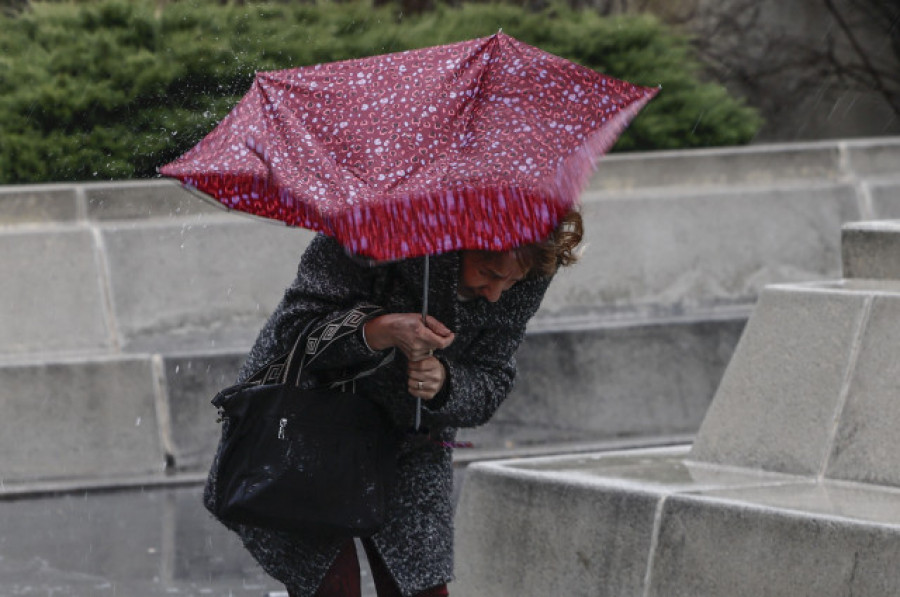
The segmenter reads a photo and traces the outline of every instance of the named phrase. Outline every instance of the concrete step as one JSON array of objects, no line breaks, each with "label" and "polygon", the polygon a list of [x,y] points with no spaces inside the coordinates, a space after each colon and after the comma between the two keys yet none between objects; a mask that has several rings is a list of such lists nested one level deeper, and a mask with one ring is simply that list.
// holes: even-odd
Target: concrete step
[{"label": "concrete step", "polygon": [[[0,411],[6,447],[32,440],[42,448],[14,451],[0,463],[0,473],[5,479],[154,473],[161,470],[204,471],[219,433],[208,399],[230,382],[263,323],[294,276],[297,261],[312,234],[218,210],[167,180],[0,187],[0,276],[16,283],[0,285]],[[756,299],[767,283],[835,278],[841,274],[840,225],[870,214],[900,213],[900,183],[890,167],[900,139],[874,140],[608,156],[583,199],[587,241],[582,263],[559,274],[534,321],[519,356],[521,375],[513,394],[491,425],[465,434],[487,449],[654,434],[695,433]],[[60,416],[74,411],[82,427],[66,426]],[[98,452],[118,445],[121,462]],[[67,448],[63,457],[53,458],[54,445]]]},{"label": "concrete step", "polygon": [[814,480],[810,478],[699,464],[686,459],[688,446],[672,448],[481,463],[470,467],[456,517],[456,592],[462,595],[530,596],[669,597],[823,597],[853,595],[895,595],[900,593],[900,572],[892,563],[900,554],[900,492],[869,485]]},{"label": "concrete step", "polygon": [[[4,415],[0,420],[0,446],[7,454],[0,462],[0,477],[8,484],[39,479],[103,478],[165,472],[191,473],[207,470],[221,431],[210,398],[232,383],[245,355],[240,351],[187,351],[181,352],[57,357],[40,363],[29,360],[0,362],[0,400]],[[461,431],[460,440],[472,441],[480,450],[506,450],[566,442],[596,441],[620,437],[647,437],[694,433],[702,420],[745,322],[741,317],[716,321],[705,320],[535,333],[528,335],[518,354],[520,374],[513,391],[492,422],[481,428]],[[21,445],[35,445],[34,449],[20,450]]]},{"label": "concrete step", "polygon": [[[24,187],[0,189],[0,202],[28,204],[33,194],[47,199],[40,209],[32,204],[29,223],[0,226],[0,275],[18,282],[0,287],[0,326],[10,331],[0,336],[0,360],[59,353],[106,352],[157,352],[228,348],[245,350],[293,277],[297,260],[312,234],[221,212],[208,213],[206,205],[168,182],[74,186],[70,193]],[[766,284],[832,278],[841,275],[840,226],[872,210],[854,185],[843,183],[813,183],[803,185],[694,191],[653,189],[618,198],[586,194],[583,209],[587,232],[583,263],[559,274],[534,322],[533,329],[576,325],[599,316],[611,323],[690,316],[704,317],[718,310],[751,305]],[[82,207],[65,210],[75,221],[36,221],[61,196],[82,200]],[[180,215],[163,216],[167,208]],[[187,213],[193,204],[201,213]]]}]

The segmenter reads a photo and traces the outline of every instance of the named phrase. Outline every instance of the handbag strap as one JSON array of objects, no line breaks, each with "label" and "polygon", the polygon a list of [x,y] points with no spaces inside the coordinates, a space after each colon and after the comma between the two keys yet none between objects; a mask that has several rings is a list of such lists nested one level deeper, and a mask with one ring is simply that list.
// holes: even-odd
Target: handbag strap
[{"label": "handbag strap", "polygon": [[[326,321],[311,321],[297,337],[285,363],[280,383],[285,384],[300,385],[304,368],[313,362],[338,340],[358,331],[361,325],[370,319],[384,312],[383,308],[373,305],[363,304]],[[376,366],[359,372],[351,378],[335,383],[331,386],[341,386],[372,374],[379,369],[393,360],[395,351],[391,349]]]}]

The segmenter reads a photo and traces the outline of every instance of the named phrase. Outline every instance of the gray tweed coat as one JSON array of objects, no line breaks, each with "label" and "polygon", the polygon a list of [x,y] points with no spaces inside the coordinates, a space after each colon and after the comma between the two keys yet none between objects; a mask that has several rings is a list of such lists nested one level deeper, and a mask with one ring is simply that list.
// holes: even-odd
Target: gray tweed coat
[{"label": "gray tweed coat", "polygon": [[[382,312],[420,312],[423,292],[423,258],[370,267],[353,259],[331,238],[318,234],[302,257],[297,277],[259,335],[239,376],[242,381],[269,361],[288,351],[297,336],[312,318],[320,329],[332,322],[342,324],[344,331],[316,361],[314,375],[340,378],[381,362],[387,353],[370,351],[358,331],[364,322]],[[460,263],[457,253],[430,257],[429,313],[456,333],[454,344],[436,354],[449,373],[443,391],[431,401],[423,401],[422,423],[438,441],[453,441],[458,427],[474,427],[486,423],[509,393],[516,373],[514,354],[524,335],[526,323],[536,312],[551,279],[531,277],[516,284],[494,304],[478,299],[464,303],[456,299]],[[371,539],[404,596],[408,596],[452,580],[452,449],[438,443],[409,440],[403,442],[398,459],[398,480],[386,526]],[[312,596],[339,551],[341,542],[311,538],[292,533],[239,526],[234,528],[254,557],[269,574],[286,585],[291,593],[301,597]],[[406,390],[406,361],[398,351],[393,361],[357,383],[357,392],[382,404],[401,429],[412,428],[416,403]],[[211,474],[204,494],[208,505],[214,498],[215,477]],[[347,317],[354,310],[364,317]]]}]

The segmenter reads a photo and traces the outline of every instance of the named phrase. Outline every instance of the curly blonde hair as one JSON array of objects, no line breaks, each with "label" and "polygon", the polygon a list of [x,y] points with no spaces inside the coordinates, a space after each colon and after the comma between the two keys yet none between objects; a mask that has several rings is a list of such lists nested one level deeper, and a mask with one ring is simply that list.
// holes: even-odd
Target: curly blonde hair
[{"label": "curly blonde hair", "polygon": [[580,258],[576,250],[583,237],[583,220],[581,215],[577,210],[572,210],[563,217],[556,227],[544,241],[521,246],[512,251],[520,267],[530,276],[551,276],[556,273],[559,267],[565,267],[573,264]]}]

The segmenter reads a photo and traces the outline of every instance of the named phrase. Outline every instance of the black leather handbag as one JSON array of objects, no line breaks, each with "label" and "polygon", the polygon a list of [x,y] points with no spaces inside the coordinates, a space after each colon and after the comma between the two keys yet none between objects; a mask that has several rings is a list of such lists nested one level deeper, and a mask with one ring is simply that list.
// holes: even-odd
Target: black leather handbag
[{"label": "black leather handbag", "polygon": [[307,387],[302,383],[305,354],[303,348],[304,330],[288,354],[270,363],[244,383],[224,389],[212,400],[226,425],[215,464],[217,477],[212,513],[223,522],[334,536],[365,537],[374,534],[384,523],[395,472],[398,436],[383,410],[370,400],[344,388],[355,387],[355,380],[372,371],[367,371],[344,383],[327,387]]}]

